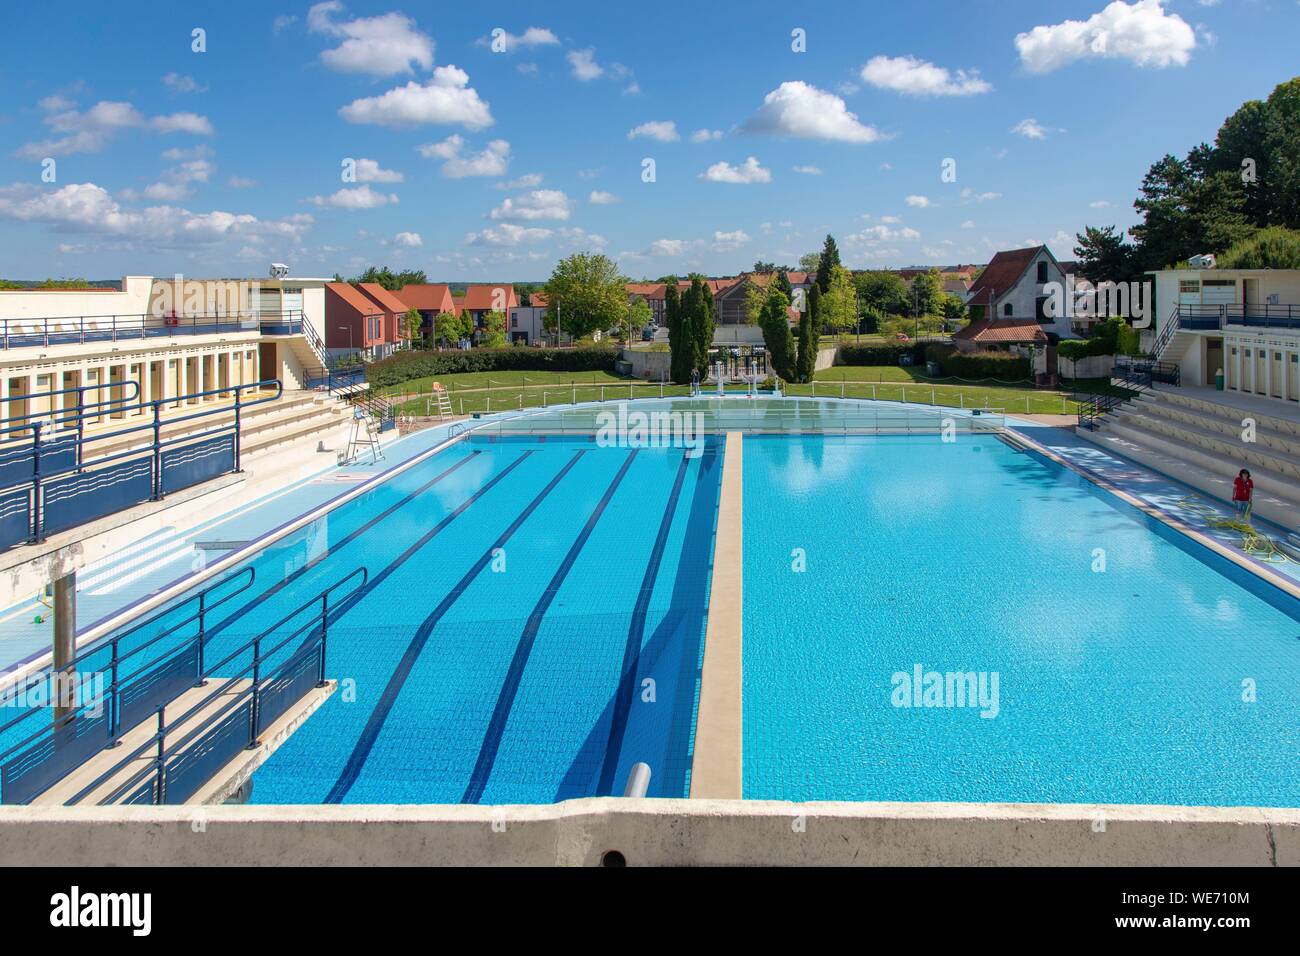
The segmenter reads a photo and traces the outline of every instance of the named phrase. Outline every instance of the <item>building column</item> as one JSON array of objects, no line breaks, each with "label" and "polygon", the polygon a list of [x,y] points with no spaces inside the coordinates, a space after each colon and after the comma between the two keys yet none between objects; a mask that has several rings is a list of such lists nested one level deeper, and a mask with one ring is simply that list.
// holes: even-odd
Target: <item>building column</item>
[{"label": "building column", "polygon": [[72,692],[76,681],[75,659],[76,653],[76,571],[71,571],[53,582],[53,638],[51,675],[55,682],[54,693],[54,718],[57,723],[75,708],[75,700]]}]

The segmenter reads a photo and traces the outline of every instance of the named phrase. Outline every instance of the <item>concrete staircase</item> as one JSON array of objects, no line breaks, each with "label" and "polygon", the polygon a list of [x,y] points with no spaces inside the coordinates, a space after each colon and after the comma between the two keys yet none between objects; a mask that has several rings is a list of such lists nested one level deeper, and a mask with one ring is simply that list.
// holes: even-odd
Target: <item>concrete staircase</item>
[{"label": "concrete staircase", "polygon": [[[241,410],[241,453],[247,459],[301,441],[336,441],[340,432],[346,429],[351,420],[351,410],[344,402],[323,392],[286,391],[278,400]],[[231,424],[234,420],[233,406],[204,417],[168,425],[167,417],[180,417],[198,412],[199,405],[165,410],[162,431],[163,440],[172,440]],[[152,445],[152,433],[148,428],[113,440],[94,443],[87,447],[92,459]],[[122,428],[124,423],[116,421],[105,427]],[[87,437],[93,441],[94,430]]]},{"label": "concrete staircase", "polygon": [[[1132,402],[1117,407],[1101,419],[1093,440],[1162,471],[1173,472],[1170,462],[1187,464],[1192,475],[1203,471],[1215,476],[1210,487],[1183,474],[1174,475],[1220,497],[1240,468],[1250,469],[1256,488],[1256,511],[1294,528],[1294,509],[1300,509],[1300,419],[1284,418],[1208,401],[1169,388],[1145,392]],[[1243,441],[1246,418],[1254,419],[1254,441]],[[1270,502],[1286,507],[1270,508]]]},{"label": "concrete staircase", "polygon": [[1196,335],[1189,332],[1178,330],[1173,335],[1164,348],[1156,357],[1156,361],[1164,363],[1180,364],[1191,346],[1197,339]]}]

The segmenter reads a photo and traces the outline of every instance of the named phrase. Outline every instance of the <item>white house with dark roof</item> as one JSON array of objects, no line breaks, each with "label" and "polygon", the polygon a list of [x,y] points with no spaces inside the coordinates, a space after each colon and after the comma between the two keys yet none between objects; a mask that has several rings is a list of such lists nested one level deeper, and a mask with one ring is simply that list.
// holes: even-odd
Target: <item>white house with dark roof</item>
[{"label": "white house with dark roof", "polygon": [[1068,275],[1045,244],[1034,247],[998,252],[976,279],[970,290],[968,299],[972,322],[985,320],[995,325],[999,322],[1013,320],[1019,325],[1031,320],[1050,338],[1077,338],[1069,314],[1051,316],[1047,307],[1053,287],[1064,289]]}]

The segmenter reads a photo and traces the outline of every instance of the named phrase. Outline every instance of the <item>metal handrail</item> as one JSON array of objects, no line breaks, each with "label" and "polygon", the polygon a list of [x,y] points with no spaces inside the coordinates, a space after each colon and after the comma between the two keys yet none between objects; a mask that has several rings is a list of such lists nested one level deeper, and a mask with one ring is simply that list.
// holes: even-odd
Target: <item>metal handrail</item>
[{"label": "metal handrail", "polygon": [[[77,431],[73,463],[51,467],[42,461],[46,443],[42,438],[43,421],[30,421],[32,414],[0,421],[0,436],[18,432],[31,432],[31,473],[0,486],[0,495],[12,495],[26,488],[35,496],[30,504],[29,542],[43,541],[44,487],[48,480],[65,474],[85,472],[88,464],[98,469],[115,462],[149,456],[152,461],[152,479],[149,500],[161,500],[163,495],[163,451],[194,445],[205,439],[228,434],[232,437],[233,472],[242,471],[242,414],[249,408],[276,401],[283,395],[283,385],[278,379],[271,379],[254,383],[236,384],[145,402],[113,404],[107,412],[100,402],[78,412],[73,423]],[[194,412],[163,419],[162,408],[170,404],[179,405],[211,396],[224,396],[234,394],[233,420],[165,439],[161,436],[164,424],[171,426],[226,413],[227,407],[202,408]],[[105,414],[126,415],[147,410],[152,412],[151,419],[85,437],[84,426],[87,420],[102,418]],[[105,442],[146,431],[152,432],[152,442],[146,447],[131,447],[87,460],[87,448],[95,442]],[[242,399],[244,391],[273,392],[251,400]],[[65,426],[70,410],[63,412]]]},{"label": "metal handrail", "polygon": [[1164,328],[1160,331],[1151,353],[1154,359],[1159,360],[1175,335],[1180,325],[1180,308],[1176,308],[1167,321]]},{"label": "metal handrail", "polygon": [[[157,613],[117,633],[109,640],[99,642],[78,652],[60,669],[50,666],[47,677],[54,684],[57,674],[69,675],[76,672],[76,665],[100,653],[106,648],[110,649],[110,681],[100,699],[69,709],[56,721],[50,723],[0,753],[0,764],[16,752],[47,733],[53,733],[69,724],[83,712],[96,709],[107,703],[110,709],[109,738],[116,739],[120,726],[120,692],[136,677],[175,655],[176,651],[206,636],[206,615],[248,590],[255,580],[255,568],[250,565],[211,585],[181,604]],[[121,664],[190,624],[199,624],[198,633],[187,641],[169,649],[128,675],[122,677]],[[190,602],[198,602],[198,611],[124,653],[120,651],[122,640],[175,613]],[[235,589],[214,602],[208,603],[207,596],[244,575],[248,574],[248,580]],[[38,712],[30,711],[0,725],[0,737]]]},{"label": "metal handrail", "polygon": [[[201,684],[251,648],[253,656],[249,663],[233,674],[218,678],[223,681],[208,695],[170,722],[172,726],[181,725],[208,706],[227,689],[252,672],[252,683],[228,700],[221,709],[200,725],[191,729],[178,741],[172,740],[172,753],[182,749],[252,696],[248,747],[256,747],[262,682],[274,680],[275,675],[262,677],[262,665],[307,630],[312,629],[303,644],[288,660],[309,650],[318,641],[320,649],[316,687],[324,686],[327,642],[331,614],[329,596],[360,575],[361,579],[336,606],[333,613],[336,620],[352,607],[348,602],[367,586],[369,578],[368,569],[361,565],[231,652],[220,661],[200,670]],[[165,703],[157,708],[158,731],[88,784],[72,798],[74,802],[94,790],[147,750],[155,746],[159,754],[152,768],[145,768],[117,787],[118,792],[128,790],[153,771],[158,782],[154,789],[155,803],[164,803],[166,792],[167,722]],[[320,602],[320,617],[311,619],[265,651],[261,643],[284,625]]]},{"label": "metal handrail", "polygon": [[185,315],[172,312],[162,315],[152,314],[104,315],[0,319],[0,349],[111,341],[136,340],[159,336],[170,337],[179,334],[212,334],[224,331],[260,331],[260,326],[267,316],[288,316],[290,325],[297,323],[306,326],[301,310],[273,313],[256,310],[238,310]]}]

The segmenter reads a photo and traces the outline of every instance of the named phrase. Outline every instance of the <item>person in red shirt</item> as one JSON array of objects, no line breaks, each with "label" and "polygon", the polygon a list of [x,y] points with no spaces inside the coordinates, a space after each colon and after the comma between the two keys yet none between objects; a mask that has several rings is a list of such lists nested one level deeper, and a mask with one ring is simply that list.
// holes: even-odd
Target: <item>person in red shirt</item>
[{"label": "person in red shirt", "polygon": [[1250,511],[1253,492],[1253,482],[1250,473],[1247,469],[1241,469],[1233,484],[1233,504],[1239,516],[1246,517]]}]

